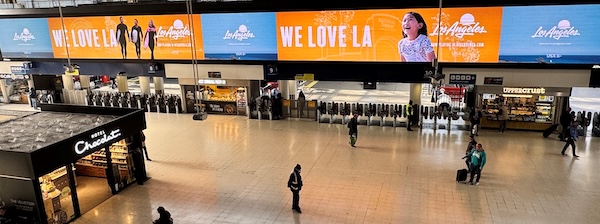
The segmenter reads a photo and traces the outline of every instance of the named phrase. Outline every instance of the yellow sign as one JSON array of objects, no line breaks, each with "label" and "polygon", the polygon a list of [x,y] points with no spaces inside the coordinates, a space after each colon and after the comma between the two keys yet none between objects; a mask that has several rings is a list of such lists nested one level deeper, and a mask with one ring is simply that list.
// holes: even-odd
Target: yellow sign
[{"label": "yellow sign", "polygon": [[290,105],[290,100],[284,100],[283,103],[284,108],[285,107],[289,107]]},{"label": "yellow sign", "polygon": [[315,108],[316,106],[316,101],[308,101],[307,104],[309,108]]},{"label": "yellow sign", "polygon": [[305,73],[303,76],[304,80],[310,81],[314,81],[314,74],[310,73]]},{"label": "yellow sign", "polygon": [[79,69],[75,69],[71,72],[67,71],[65,71],[65,75],[76,76],[80,75],[79,73]]}]

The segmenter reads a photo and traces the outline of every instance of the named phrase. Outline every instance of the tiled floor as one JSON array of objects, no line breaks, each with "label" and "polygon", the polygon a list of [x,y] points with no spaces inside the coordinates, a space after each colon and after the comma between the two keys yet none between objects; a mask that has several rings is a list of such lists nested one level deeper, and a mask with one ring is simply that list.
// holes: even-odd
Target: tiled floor
[{"label": "tiled floor", "polygon": [[[409,132],[402,128],[359,127],[358,149],[348,147],[347,129],[342,125],[319,124],[313,121],[265,121],[249,120],[243,117],[211,116],[205,121],[192,121],[191,115],[148,114],[147,144],[152,162],[147,163],[148,174],[153,178],[142,186],[135,185],[116,195],[73,223],[148,223],[157,218],[156,207],[163,206],[172,213],[175,223],[600,223],[599,152],[600,138],[585,138],[578,142],[580,159],[560,156],[563,143],[554,139],[543,139],[540,133],[483,131],[478,139],[487,151],[488,159],[479,187],[455,183],[456,170],[465,167],[462,158],[466,144],[466,132],[454,132],[428,130]],[[301,193],[302,215],[291,211],[291,193],[286,187],[287,178],[295,163],[303,164],[304,189]]]}]

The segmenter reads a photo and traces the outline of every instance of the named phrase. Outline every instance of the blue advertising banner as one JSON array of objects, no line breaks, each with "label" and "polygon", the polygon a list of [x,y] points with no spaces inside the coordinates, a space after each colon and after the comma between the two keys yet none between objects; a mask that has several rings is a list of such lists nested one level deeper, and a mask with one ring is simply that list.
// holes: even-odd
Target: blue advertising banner
[{"label": "blue advertising banner", "polygon": [[277,47],[276,18],[275,13],[269,12],[265,13],[236,13],[214,14],[201,14],[202,31],[205,59],[234,60],[277,60]]},{"label": "blue advertising banner", "polygon": [[45,18],[28,18],[24,19],[0,19],[0,40],[0,49],[4,58],[53,58],[53,54],[48,27],[48,20]]},{"label": "blue advertising banner", "polygon": [[515,7],[504,7],[499,55],[499,62],[517,63],[522,62],[573,64],[592,64],[600,62],[600,33],[596,30],[600,22],[600,5],[565,5],[563,6],[537,6]]}]

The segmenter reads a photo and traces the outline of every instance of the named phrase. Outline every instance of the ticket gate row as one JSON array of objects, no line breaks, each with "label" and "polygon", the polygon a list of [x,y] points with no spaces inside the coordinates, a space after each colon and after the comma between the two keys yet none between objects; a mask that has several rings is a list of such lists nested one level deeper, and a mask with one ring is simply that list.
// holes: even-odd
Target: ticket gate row
[{"label": "ticket gate row", "polygon": [[[361,125],[385,126],[398,127],[405,127],[409,118],[406,109],[408,105],[392,104],[377,104],[349,103],[345,102],[341,103],[335,102],[319,102],[319,106],[317,108],[318,122],[323,123],[330,123],[347,124],[354,114],[358,114],[358,123]],[[419,108],[414,108],[413,114],[418,114]],[[414,116],[414,118],[418,118],[418,116]]]}]

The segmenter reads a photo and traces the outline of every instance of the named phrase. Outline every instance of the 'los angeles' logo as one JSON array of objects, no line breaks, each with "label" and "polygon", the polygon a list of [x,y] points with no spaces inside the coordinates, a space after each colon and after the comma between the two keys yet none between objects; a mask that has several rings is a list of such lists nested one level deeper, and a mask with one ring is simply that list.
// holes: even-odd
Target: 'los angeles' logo
[{"label": "'los angeles' logo", "polygon": [[567,38],[573,36],[578,36],[580,35],[579,31],[572,26],[571,27],[570,21],[566,20],[560,20],[559,23],[548,30],[543,29],[541,25],[537,30],[531,37],[534,38],[552,38],[558,40],[562,38]]},{"label": "'los angeles' logo", "polygon": [[27,42],[31,40],[35,40],[36,39],[34,35],[26,28],[24,28],[22,32],[20,34],[16,33],[15,32],[13,40],[16,41],[20,41]]},{"label": "'los angeles' logo", "polygon": [[454,36],[459,38],[463,38],[465,36],[472,36],[476,34],[480,34],[487,33],[487,31],[483,25],[480,25],[480,22],[476,22],[476,21],[473,15],[469,13],[465,13],[467,14],[462,15],[459,21],[454,22],[451,26],[441,26],[441,23],[438,23],[434,30],[430,35],[433,36],[437,36],[438,34],[442,36],[446,35],[449,36]]},{"label": "'los angeles' logo", "polygon": [[225,40],[236,40],[241,41],[253,38],[255,38],[255,36],[247,27],[247,26],[242,24],[239,27],[234,33],[230,32],[230,30],[227,30],[226,33],[223,38]]},{"label": "'los angeles' logo", "polygon": [[170,38],[174,40],[177,40],[181,38],[185,38],[191,35],[191,32],[189,28],[190,27],[184,26],[184,24],[181,20],[177,19],[178,20],[175,20],[172,26],[170,26],[166,31],[161,25],[158,29],[157,33],[157,37],[166,37]]}]

